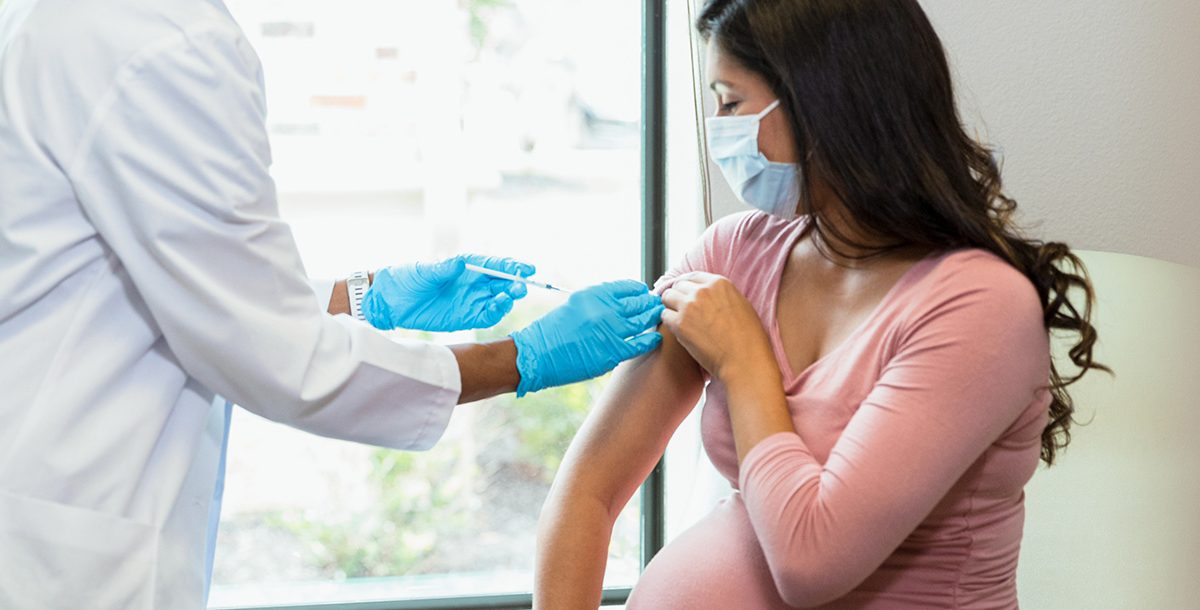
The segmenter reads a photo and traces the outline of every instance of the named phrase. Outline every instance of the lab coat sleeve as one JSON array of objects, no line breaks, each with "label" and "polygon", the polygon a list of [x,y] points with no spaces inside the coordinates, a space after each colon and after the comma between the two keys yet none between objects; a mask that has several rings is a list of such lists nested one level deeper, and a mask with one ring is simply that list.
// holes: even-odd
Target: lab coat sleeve
[{"label": "lab coat sleeve", "polygon": [[289,227],[279,218],[273,182],[267,171],[270,161],[260,63],[245,39],[232,25],[209,25],[182,31],[135,56],[123,68],[107,95],[97,101],[88,129],[65,167],[85,211],[111,250],[114,269],[126,275],[179,363],[194,379],[255,413],[320,435],[403,449],[427,449],[441,436],[461,390],[456,360],[447,347],[427,343],[394,341],[348,316],[329,316],[306,277]]},{"label": "lab coat sleeve", "polygon": [[323,309],[327,310],[332,298],[333,291],[336,285],[337,280],[327,279],[310,279],[310,285],[317,299],[318,304],[322,306]]}]

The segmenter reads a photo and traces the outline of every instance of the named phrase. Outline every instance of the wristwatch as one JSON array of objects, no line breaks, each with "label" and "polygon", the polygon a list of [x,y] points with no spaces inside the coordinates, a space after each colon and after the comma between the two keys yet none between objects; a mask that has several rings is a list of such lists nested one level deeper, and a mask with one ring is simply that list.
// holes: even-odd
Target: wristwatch
[{"label": "wristwatch", "polygon": [[354,317],[365,322],[365,317],[362,311],[362,302],[370,285],[370,276],[368,271],[357,271],[349,276],[346,281],[347,291],[349,299],[349,304],[350,314]]}]

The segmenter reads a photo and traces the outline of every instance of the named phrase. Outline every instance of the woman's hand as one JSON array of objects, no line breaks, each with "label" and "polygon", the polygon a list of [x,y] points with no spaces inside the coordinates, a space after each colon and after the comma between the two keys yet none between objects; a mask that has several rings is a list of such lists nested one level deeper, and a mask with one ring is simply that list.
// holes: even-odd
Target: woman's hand
[{"label": "woman's hand", "polygon": [[744,460],[749,451],[765,438],[780,432],[795,432],[782,386],[782,376],[762,323],[752,306],[727,278],[709,273],[693,272],[679,277],[662,295],[663,304],[668,308],[662,313],[662,321],[697,362],[724,385],[739,463]]},{"label": "woman's hand", "polygon": [[696,361],[714,377],[726,383],[747,376],[761,377],[764,373],[777,378],[781,377],[766,333],[756,311],[728,278],[705,272],[692,272],[680,276],[663,292],[662,301],[667,308],[662,315],[662,321],[670,329]]}]

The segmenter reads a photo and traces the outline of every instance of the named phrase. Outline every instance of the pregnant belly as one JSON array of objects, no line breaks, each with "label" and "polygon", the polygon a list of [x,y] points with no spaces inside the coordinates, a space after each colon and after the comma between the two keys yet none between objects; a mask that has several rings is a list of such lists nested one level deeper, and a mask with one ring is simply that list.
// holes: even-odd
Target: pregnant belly
[{"label": "pregnant belly", "polygon": [[633,590],[626,606],[628,610],[724,610],[747,608],[770,610],[791,608],[779,598],[740,495],[735,494],[720,502],[712,512],[674,540],[655,556]]}]

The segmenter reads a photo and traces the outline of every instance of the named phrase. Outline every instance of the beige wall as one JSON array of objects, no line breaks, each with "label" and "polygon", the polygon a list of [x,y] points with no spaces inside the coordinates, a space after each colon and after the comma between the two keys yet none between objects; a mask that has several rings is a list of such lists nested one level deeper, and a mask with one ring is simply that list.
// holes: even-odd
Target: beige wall
[{"label": "beige wall", "polygon": [[1200,608],[1200,486],[1200,286],[1200,270],[1141,257],[1108,253],[1082,252],[1099,296],[1095,320],[1100,336],[1096,358],[1116,370],[1115,379],[1102,373],[1089,374],[1071,390],[1085,425],[1074,428],[1074,439],[1056,466],[1038,471],[1027,490],[1027,520],[1018,581],[1022,605],[1029,608],[1146,609]]}]

